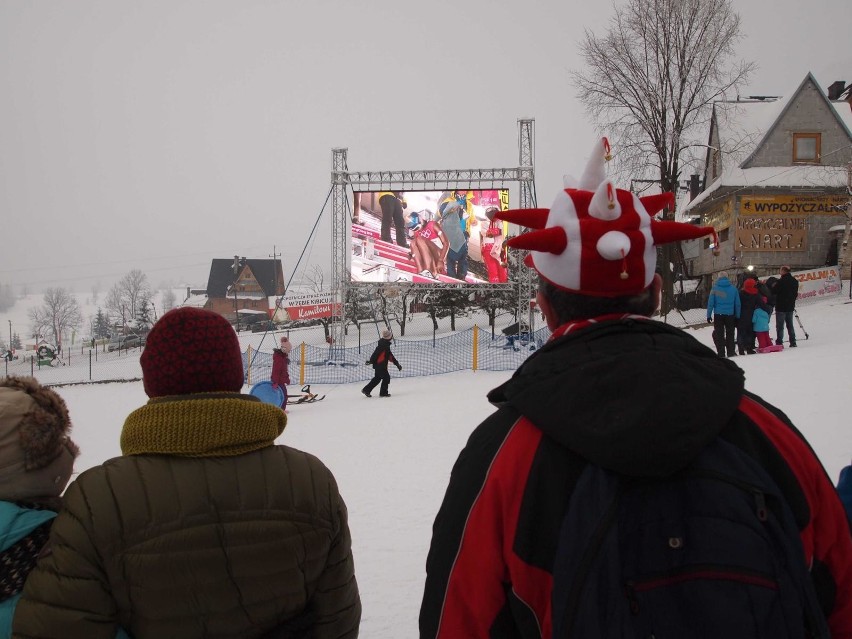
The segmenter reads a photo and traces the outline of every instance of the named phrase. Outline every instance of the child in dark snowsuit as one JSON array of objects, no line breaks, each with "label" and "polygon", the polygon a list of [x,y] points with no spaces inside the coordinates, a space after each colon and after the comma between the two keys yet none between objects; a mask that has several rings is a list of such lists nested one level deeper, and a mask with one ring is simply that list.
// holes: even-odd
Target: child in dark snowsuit
[{"label": "child in dark snowsuit", "polygon": [[372,364],[374,369],[374,376],[368,384],[362,389],[362,393],[367,397],[371,397],[371,391],[381,382],[380,397],[390,397],[388,390],[390,379],[390,375],[388,372],[388,363],[394,363],[401,372],[402,368],[390,350],[391,342],[393,336],[391,330],[385,329],[382,333],[382,338],[378,341],[378,345],[369,359],[365,364]]}]

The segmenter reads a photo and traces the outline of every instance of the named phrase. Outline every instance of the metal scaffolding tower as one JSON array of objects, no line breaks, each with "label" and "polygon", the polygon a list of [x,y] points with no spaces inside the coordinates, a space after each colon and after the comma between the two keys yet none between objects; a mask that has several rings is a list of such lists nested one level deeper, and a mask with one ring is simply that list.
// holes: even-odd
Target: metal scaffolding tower
[{"label": "metal scaffolding tower", "polygon": [[329,360],[336,360],[336,351],[344,347],[345,341],[344,337],[346,320],[345,313],[346,290],[348,285],[347,252],[346,187],[348,182],[347,165],[347,148],[337,148],[332,150],[332,199],[333,203],[332,242],[332,266],[331,281],[333,296],[333,307],[339,303],[340,315],[334,316],[330,326],[330,347]]},{"label": "metal scaffolding tower", "polygon": [[[335,303],[339,304],[340,313],[333,316],[330,326],[330,344],[329,361],[335,361],[345,344],[346,302],[351,284],[347,266],[349,241],[347,218],[347,188],[360,191],[381,190],[403,190],[418,186],[423,190],[451,190],[489,185],[504,189],[507,183],[518,182],[520,195],[519,208],[536,207],[534,183],[534,119],[519,119],[519,167],[508,168],[428,170],[349,171],[347,165],[347,148],[332,149],[332,197],[333,203],[331,284]],[[523,313],[532,297],[533,275],[531,269],[519,268],[516,281],[518,287],[519,313]],[[505,284],[489,284],[467,285],[450,285],[457,290],[483,291],[493,287],[505,290]],[[533,310],[529,309],[529,327],[533,326]],[[417,284],[425,292],[431,286]]]},{"label": "metal scaffolding tower", "polygon": [[[533,208],[537,207],[534,184],[534,119],[521,119],[518,121],[519,127],[519,158],[520,208]],[[519,316],[526,305],[528,309],[528,325],[534,331],[535,324],[534,320],[535,312],[530,303],[533,297],[533,287],[534,275],[532,269],[520,267],[517,274],[518,282],[518,302]],[[527,252],[525,251],[519,257],[519,264],[522,264]]]}]

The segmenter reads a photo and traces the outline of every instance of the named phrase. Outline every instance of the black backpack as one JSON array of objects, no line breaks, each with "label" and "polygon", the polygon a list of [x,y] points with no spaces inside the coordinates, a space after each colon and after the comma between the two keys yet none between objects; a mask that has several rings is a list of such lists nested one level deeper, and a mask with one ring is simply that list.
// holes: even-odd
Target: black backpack
[{"label": "black backpack", "polygon": [[788,638],[829,637],[805,561],[798,530],[790,510],[775,482],[755,461],[731,444],[719,439],[706,448],[688,468],[664,479],[627,478],[589,463],[579,479],[562,522],[553,571],[552,619],[555,637],[673,639]]}]

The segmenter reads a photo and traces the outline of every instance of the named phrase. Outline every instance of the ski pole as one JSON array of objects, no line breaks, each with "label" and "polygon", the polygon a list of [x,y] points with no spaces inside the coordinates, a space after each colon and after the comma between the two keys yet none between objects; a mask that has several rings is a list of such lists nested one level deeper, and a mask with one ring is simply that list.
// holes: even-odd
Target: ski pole
[{"label": "ski pole", "polygon": [[800,328],[801,328],[804,333],[805,337],[806,340],[810,338],[800,319],[798,313],[794,309],[794,315]]}]

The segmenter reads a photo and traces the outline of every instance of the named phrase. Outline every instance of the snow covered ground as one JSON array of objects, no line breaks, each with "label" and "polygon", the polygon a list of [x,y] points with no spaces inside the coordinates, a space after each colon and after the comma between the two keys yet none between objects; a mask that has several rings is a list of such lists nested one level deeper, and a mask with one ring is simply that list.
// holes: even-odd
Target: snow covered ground
[{"label": "snow covered ground", "polygon": [[[364,607],[361,636],[372,639],[417,637],[417,622],[432,522],[442,499],[452,465],[472,429],[493,410],[485,399],[486,392],[506,379],[511,372],[468,371],[421,378],[393,379],[390,399],[362,397],[359,384],[311,387],[328,397],[318,404],[289,407],[289,424],[279,441],[315,454],[334,472],[349,508],[357,575]],[[850,396],[849,368],[852,363],[852,307],[845,290],[843,296],[810,305],[798,312],[810,338],[798,331],[799,348],[779,353],[739,357],[734,361],[746,371],[748,388],[780,407],[807,437],[834,482],[852,456],[848,419]],[[147,400],[140,382],[59,387],[68,404],[74,424],[73,438],[83,449],[75,470],[81,471],[120,453],[118,442],[124,417]],[[700,341],[711,346],[711,330],[708,326],[693,332]],[[688,401],[680,396],[671,401]]]}]

